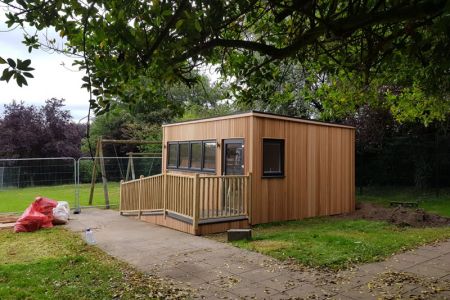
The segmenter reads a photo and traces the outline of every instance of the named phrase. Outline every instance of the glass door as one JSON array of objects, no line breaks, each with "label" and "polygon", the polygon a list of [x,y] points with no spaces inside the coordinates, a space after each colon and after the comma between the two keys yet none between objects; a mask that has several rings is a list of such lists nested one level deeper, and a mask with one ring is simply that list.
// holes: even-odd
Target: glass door
[{"label": "glass door", "polygon": [[244,141],[241,139],[232,139],[228,140],[224,140],[223,159],[223,175],[244,175]]}]

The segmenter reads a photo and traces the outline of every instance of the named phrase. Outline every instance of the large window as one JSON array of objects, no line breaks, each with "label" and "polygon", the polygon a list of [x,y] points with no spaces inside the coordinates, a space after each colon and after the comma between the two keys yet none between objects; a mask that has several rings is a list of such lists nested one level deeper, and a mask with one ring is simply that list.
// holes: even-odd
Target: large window
[{"label": "large window", "polygon": [[215,172],[216,166],[216,141],[186,141],[182,142],[169,142],[167,148],[167,169],[174,169],[198,171],[211,172]]},{"label": "large window", "polygon": [[263,139],[263,177],[284,177],[284,140],[274,139]]}]

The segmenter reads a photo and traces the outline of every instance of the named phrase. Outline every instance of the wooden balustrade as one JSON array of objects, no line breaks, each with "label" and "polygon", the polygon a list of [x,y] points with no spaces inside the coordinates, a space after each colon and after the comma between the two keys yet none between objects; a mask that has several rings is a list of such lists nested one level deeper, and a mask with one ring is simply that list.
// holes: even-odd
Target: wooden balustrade
[{"label": "wooden balustrade", "polygon": [[250,216],[251,180],[251,175],[234,176],[200,176],[196,173],[195,176],[175,174],[161,174],[156,176],[146,177],[141,177],[140,179],[126,182],[121,182],[120,189],[121,200],[120,201],[120,212],[126,212],[137,211],[141,216],[141,212],[159,210],[166,212],[173,212],[188,218],[192,220],[194,226],[197,227],[200,220],[244,216]]},{"label": "wooden balustrade", "polygon": [[152,210],[159,210],[163,208],[164,202],[164,197],[163,193],[164,189],[164,175],[160,174],[161,175],[157,175],[149,177],[145,177],[141,179],[141,210],[147,211]]},{"label": "wooden balustrade", "polygon": [[200,219],[223,218],[227,217],[242,216],[248,215],[248,210],[250,182],[250,176],[234,176],[210,176],[200,177],[200,190],[199,194],[200,202]]},{"label": "wooden balustrade", "polygon": [[189,176],[184,176],[169,174],[166,175],[167,185],[167,189],[166,204],[165,209],[171,211],[184,215],[184,216],[193,217],[194,197],[193,193],[194,189],[194,181],[195,177]]},{"label": "wooden balustrade", "polygon": [[120,211],[123,212],[138,211],[139,209],[139,205],[138,201],[139,195],[139,188],[140,180],[131,180],[133,181],[124,182],[122,181],[120,185]]}]

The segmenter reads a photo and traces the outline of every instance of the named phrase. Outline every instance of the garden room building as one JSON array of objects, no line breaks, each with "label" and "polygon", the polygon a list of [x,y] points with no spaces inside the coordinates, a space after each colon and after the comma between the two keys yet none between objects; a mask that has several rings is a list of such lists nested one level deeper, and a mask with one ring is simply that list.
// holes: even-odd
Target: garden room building
[{"label": "garden room building", "polygon": [[121,183],[121,213],[137,212],[143,220],[198,235],[225,231],[232,228],[246,228],[256,224],[346,213],[354,210],[355,202],[355,131],[353,127],[253,111],[232,115],[163,125],[163,167],[162,174]]}]

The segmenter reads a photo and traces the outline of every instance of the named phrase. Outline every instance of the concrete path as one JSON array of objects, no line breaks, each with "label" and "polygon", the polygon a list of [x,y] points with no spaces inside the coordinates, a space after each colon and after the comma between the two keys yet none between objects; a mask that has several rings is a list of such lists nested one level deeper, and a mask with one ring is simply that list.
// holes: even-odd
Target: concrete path
[{"label": "concrete path", "polygon": [[426,246],[413,251],[394,256],[384,262],[363,265],[353,270],[337,272],[324,272],[308,269],[296,269],[294,264],[281,263],[276,260],[260,254],[236,248],[230,245],[199,237],[194,236],[119,215],[116,211],[90,209],[84,211],[79,215],[74,215],[68,226],[71,230],[80,232],[87,227],[93,228],[98,246],[108,253],[135,266],[140,270],[173,280],[175,283],[191,287],[200,298],[211,299],[299,299],[303,298],[324,299],[328,298],[339,299],[386,299],[403,298],[426,299],[450,299],[450,240],[434,246]]}]

